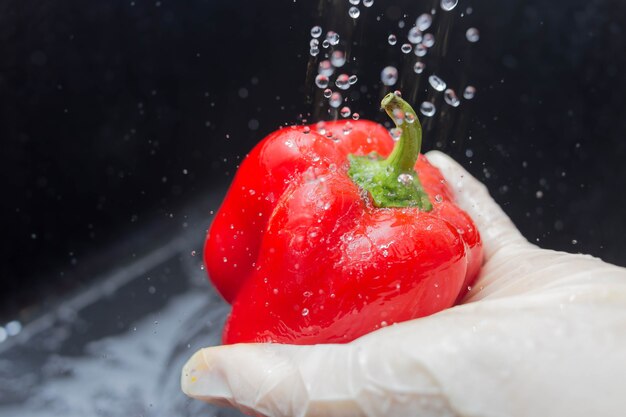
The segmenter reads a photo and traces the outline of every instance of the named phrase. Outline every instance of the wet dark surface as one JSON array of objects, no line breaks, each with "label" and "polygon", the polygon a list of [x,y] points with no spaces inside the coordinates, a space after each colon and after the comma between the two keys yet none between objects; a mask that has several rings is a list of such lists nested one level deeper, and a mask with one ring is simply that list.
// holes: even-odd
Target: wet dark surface
[{"label": "wet dark surface", "polygon": [[[17,335],[0,344],[0,417],[59,416],[239,416],[237,412],[210,406],[187,398],[180,391],[180,369],[191,353],[203,346],[219,344],[223,322],[229,308],[207,285],[205,272],[201,270],[199,256],[192,256],[190,252],[202,244],[196,233],[192,231],[175,234],[163,245],[109,274],[101,276],[89,287],[67,298],[30,323]],[[189,219],[195,227],[201,225]]]}]

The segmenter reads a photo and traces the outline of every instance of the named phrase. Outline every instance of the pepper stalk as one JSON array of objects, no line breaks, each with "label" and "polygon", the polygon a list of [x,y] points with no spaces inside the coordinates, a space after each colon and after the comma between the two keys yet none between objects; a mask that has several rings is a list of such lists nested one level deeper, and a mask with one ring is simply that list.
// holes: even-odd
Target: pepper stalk
[{"label": "pepper stalk", "polygon": [[375,206],[391,208],[396,207],[417,207],[423,211],[431,211],[432,205],[422,186],[417,173],[414,168],[418,158],[422,141],[422,132],[421,125],[415,112],[411,106],[397,94],[391,92],[382,99],[381,106],[392,119],[401,133],[392,152],[386,159],[375,153],[364,156],[352,155],[348,156],[350,164],[348,174],[358,186],[369,192]]}]

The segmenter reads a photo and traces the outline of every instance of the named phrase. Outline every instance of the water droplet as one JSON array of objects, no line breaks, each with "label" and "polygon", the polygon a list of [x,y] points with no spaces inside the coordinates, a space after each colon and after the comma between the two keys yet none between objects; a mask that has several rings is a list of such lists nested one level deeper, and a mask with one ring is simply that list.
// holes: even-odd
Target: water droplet
[{"label": "water droplet", "polygon": [[460,101],[457,96],[454,90],[450,89],[446,89],[444,93],[444,99],[446,103],[453,107],[457,107],[460,105]]},{"label": "water droplet", "polygon": [[326,76],[330,76],[334,73],[334,69],[332,64],[331,64],[330,60],[324,60],[319,63],[318,68],[318,73]]},{"label": "water droplet", "polygon": [[329,100],[329,105],[334,108],[338,108],[341,104],[343,101],[343,99],[342,95],[338,92],[333,92],[330,97]]},{"label": "water droplet", "polygon": [[328,88],[324,90],[323,94],[325,98],[330,98],[332,94],[332,90]]},{"label": "water droplet", "polygon": [[434,104],[430,102],[426,101],[421,103],[420,107],[420,111],[424,116],[431,117],[436,113],[436,108]]},{"label": "water droplet", "polygon": [[441,8],[445,11],[450,11],[454,9],[457,5],[458,4],[458,0],[441,0],[440,4]]},{"label": "water droplet", "polygon": [[354,19],[357,19],[360,15],[360,11],[358,7],[352,6],[349,10],[349,16]]},{"label": "water droplet", "polygon": [[477,28],[471,27],[473,28],[469,28],[466,32],[466,38],[469,42],[474,43],[478,41],[480,37],[480,36],[479,32]]},{"label": "water droplet", "polygon": [[428,50],[426,46],[425,46],[421,43],[420,43],[416,45],[414,49],[414,54],[419,57],[422,57],[426,55]]},{"label": "water droplet", "polygon": [[229,262],[228,261],[227,257],[223,257],[223,262],[225,263]]},{"label": "water droplet", "polygon": [[196,254],[197,254],[195,250],[192,250],[191,252],[191,256],[196,256]]},{"label": "water droplet", "polygon": [[322,47],[326,49],[327,48],[330,46],[330,42],[326,39],[322,42]]},{"label": "water droplet", "polygon": [[381,75],[381,79],[382,83],[386,86],[391,86],[395,85],[398,79],[398,72],[396,68],[392,66],[387,66],[382,70]]},{"label": "water droplet", "polygon": [[397,39],[396,35],[392,34],[391,33],[388,37],[388,41],[389,45],[395,45],[397,43]]},{"label": "water droplet", "polygon": [[435,195],[435,200],[438,204],[439,203],[443,202],[443,198],[440,194],[436,194],[438,195]]},{"label": "water droplet", "polygon": [[419,16],[416,20],[416,28],[420,31],[424,31],[426,30],[431,26],[432,22],[432,17],[429,13],[424,13]]},{"label": "water droplet", "polygon": [[309,314],[309,310],[307,308],[303,308],[305,309],[302,309],[301,313],[303,317],[305,317]]},{"label": "water droplet", "polygon": [[310,291],[305,291],[303,294],[304,297],[308,297],[307,298],[312,296],[314,294]]},{"label": "water droplet", "polygon": [[274,288],[272,292],[273,292],[274,295],[277,295],[279,291],[278,290],[277,288]]},{"label": "water droplet", "polygon": [[357,114],[356,112],[352,114],[352,119],[356,121],[357,120],[359,120],[360,116],[358,112]]},{"label": "water droplet", "polygon": [[415,44],[417,44],[421,42],[423,37],[421,31],[416,27],[412,27],[409,31],[407,37],[410,43]]},{"label": "water droplet", "polygon": [[329,83],[329,79],[327,76],[320,74],[318,74],[315,79],[315,83],[318,88],[324,89],[328,87]]},{"label": "water droplet", "polygon": [[425,65],[423,62],[419,61],[417,62],[416,62],[413,69],[416,74],[420,74],[424,71],[425,67]]},{"label": "water droplet", "polygon": [[332,53],[330,61],[333,66],[339,68],[337,67],[341,67],[345,64],[346,60],[345,53],[342,51],[337,50]]},{"label": "water droplet", "polygon": [[408,186],[412,184],[414,179],[412,175],[407,173],[402,173],[404,174],[400,174],[397,179],[399,183],[404,184],[402,185]]},{"label": "water droplet", "polygon": [[319,53],[319,48],[311,48],[310,51],[310,55],[313,56],[317,56]]},{"label": "water droplet", "polygon": [[303,133],[305,134],[309,134],[311,129],[310,128],[309,126],[305,126],[303,129]]},{"label": "water droplet", "polygon": [[335,85],[342,90],[347,90],[350,86],[349,79],[350,77],[346,74],[340,74],[337,78],[335,82]]},{"label": "water droplet", "polygon": [[447,85],[446,84],[441,78],[436,75],[432,74],[434,75],[430,75],[428,79],[429,83],[436,91],[440,91],[440,92],[445,90]]},{"label": "water droplet", "polygon": [[374,0],[363,0],[363,6],[367,7],[367,8],[371,7],[374,3]]},{"label": "water droplet", "polygon": [[351,123],[349,122],[348,122],[344,125],[343,130],[343,134],[346,135],[350,133],[352,131],[353,127]]},{"label": "water droplet", "polygon": [[310,33],[313,38],[318,38],[321,36],[322,32],[322,28],[319,26],[314,26],[313,28],[312,26]]},{"label": "water droplet", "polygon": [[355,75],[351,75],[349,78],[349,83],[350,85],[354,85],[358,80],[357,76]]},{"label": "water droplet", "polygon": [[400,138],[402,134],[402,129],[400,128],[393,128],[390,130],[390,134],[392,138],[394,141],[398,141]]},{"label": "water droplet", "polygon": [[466,100],[470,100],[474,98],[476,92],[476,88],[472,86],[467,86],[464,91],[463,94],[463,96]]},{"label": "water droplet", "polygon": [[393,94],[398,97],[402,97],[402,94],[400,90],[395,90]]},{"label": "water droplet", "polygon": [[351,110],[349,107],[345,106],[343,107],[342,107],[340,111],[340,115],[345,118],[349,117],[351,114]]},{"label": "water droplet", "polygon": [[311,39],[310,43],[310,47],[313,48],[318,48],[319,46],[319,40],[317,39]]},{"label": "water droplet", "polygon": [[326,36],[326,40],[330,43],[329,44],[334,46],[338,44],[340,39],[340,38],[339,34],[333,31],[329,31]]},{"label": "water droplet", "polygon": [[427,33],[423,35],[423,38],[422,43],[425,47],[430,48],[435,45],[435,40],[434,35],[430,33]]},{"label": "water droplet", "polygon": [[468,291],[471,291],[473,287],[470,285],[468,285],[467,288]]},{"label": "water droplet", "polygon": [[386,321],[381,321],[380,326],[382,327],[386,327],[388,326],[388,322]]},{"label": "water droplet", "polygon": [[414,123],[416,117],[413,113],[407,112],[405,115],[405,117],[406,121],[410,124]]},{"label": "water droplet", "polygon": [[406,54],[410,53],[412,49],[412,45],[410,43],[406,43],[401,46],[401,51]]}]

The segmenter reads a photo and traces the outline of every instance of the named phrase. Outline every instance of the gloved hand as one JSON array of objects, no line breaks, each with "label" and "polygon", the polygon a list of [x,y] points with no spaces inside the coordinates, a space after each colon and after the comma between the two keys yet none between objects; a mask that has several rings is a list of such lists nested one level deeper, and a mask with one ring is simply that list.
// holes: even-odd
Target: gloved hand
[{"label": "gloved hand", "polygon": [[458,203],[477,223],[484,242],[486,260],[478,280],[462,304],[431,316],[390,326],[364,336],[348,344],[303,346],[271,344],[244,344],[206,348],[195,353],[182,371],[182,389],[189,396],[216,404],[235,406],[248,414],[270,416],[513,416],[589,417],[626,415],[626,270],[586,255],[577,255],[541,249],[527,242],[481,184],[454,161],[440,152],[429,152],[427,158],[440,169],[455,192]]}]

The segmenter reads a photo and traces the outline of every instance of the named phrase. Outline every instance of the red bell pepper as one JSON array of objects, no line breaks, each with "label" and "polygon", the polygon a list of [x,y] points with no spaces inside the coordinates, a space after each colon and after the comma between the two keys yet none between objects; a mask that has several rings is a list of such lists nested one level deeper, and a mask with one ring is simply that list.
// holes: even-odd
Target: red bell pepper
[{"label": "red bell pepper", "polygon": [[253,342],[272,342],[302,344],[347,342],[386,325],[429,315],[450,307],[465,293],[477,275],[482,262],[482,246],[478,231],[469,216],[454,204],[452,194],[440,172],[420,153],[421,127],[413,109],[398,94],[388,94],[381,104],[402,132],[396,144],[385,127],[366,120],[328,122],[323,125],[284,128],[271,134],[256,146],[244,160],[207,235],[204,257],[210,278],[220,293],[233,306],[223,334],[224,343]]}]

